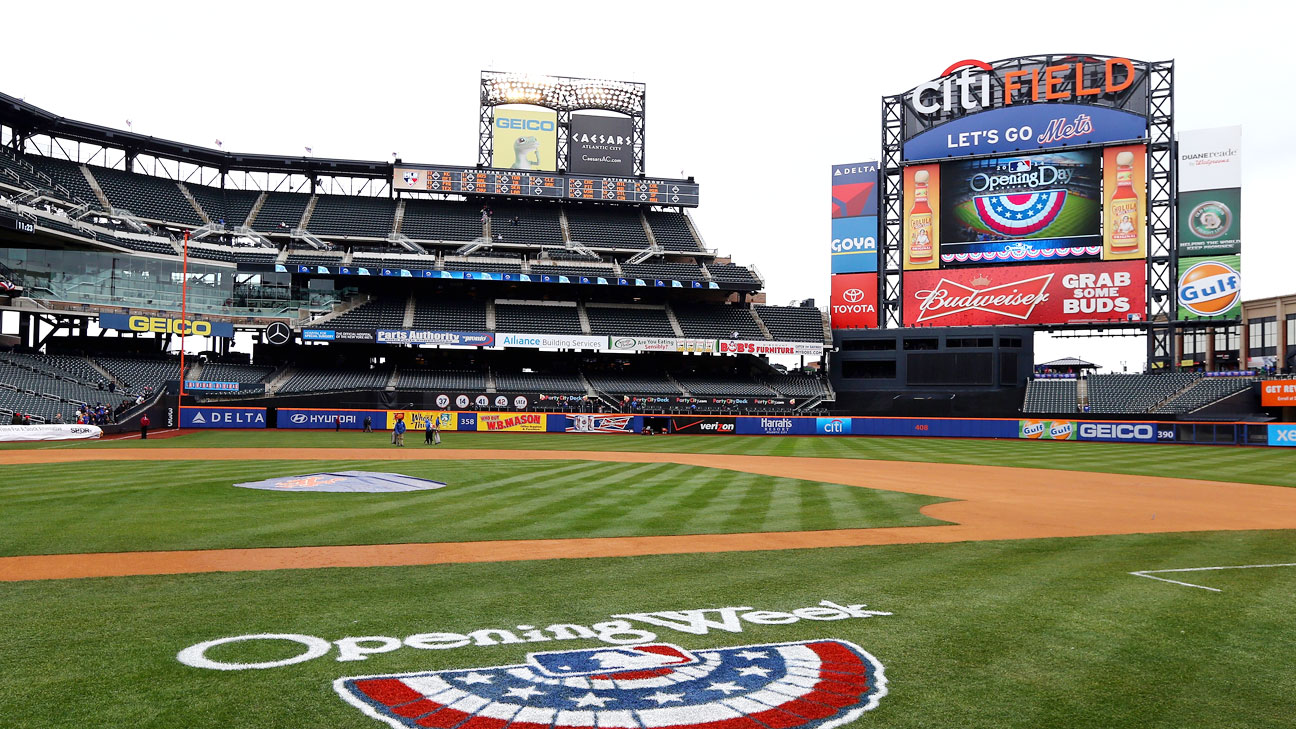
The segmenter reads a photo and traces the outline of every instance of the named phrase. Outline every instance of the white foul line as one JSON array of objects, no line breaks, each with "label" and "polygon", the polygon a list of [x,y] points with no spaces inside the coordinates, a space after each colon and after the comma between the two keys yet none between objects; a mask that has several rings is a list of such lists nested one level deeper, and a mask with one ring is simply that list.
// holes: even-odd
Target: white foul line
[{"label": "white foul line", "polygon": [[1203,571],[1281,567],[1296,567],[1296,563],[1280,563],[1278,564],[1265,564],[1209,567],[1135,571],[1128,573],[1132,575],[1184,586],[1202,589],[1217,592],[1223,592],[1220,589],[1166,578],[1153,576],[1153,573],[1170,573]]}]

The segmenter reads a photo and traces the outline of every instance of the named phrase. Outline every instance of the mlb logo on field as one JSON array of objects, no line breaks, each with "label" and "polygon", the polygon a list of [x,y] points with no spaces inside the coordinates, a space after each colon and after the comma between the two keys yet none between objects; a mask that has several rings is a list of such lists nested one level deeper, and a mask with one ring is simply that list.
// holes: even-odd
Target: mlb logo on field
[{"label": "mlb logo on field", "polygon": [[530,653],[527,662],[548,676],[561,677],[620,673],[630,671],[641,671],[694,664],[698,662],[697,657],[682,648],[667,644],[626,647],[608,647],[589,649]]}]

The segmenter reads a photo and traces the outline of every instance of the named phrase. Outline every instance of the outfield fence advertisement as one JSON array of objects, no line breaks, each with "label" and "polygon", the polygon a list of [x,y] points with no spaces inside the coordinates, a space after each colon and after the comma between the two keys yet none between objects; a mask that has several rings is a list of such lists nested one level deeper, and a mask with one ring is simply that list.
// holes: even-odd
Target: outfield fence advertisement
[{"label": "outfield fence advertisement", "polygon": [[1020,420],[1019,425],[1019,432],[1018,437],[1024,439],[1047,440],[1075,440],[1077,436],[1076,422],[1068,420]]},{"label": "outfield fence advertisement", "polygon": [[480,432],[548,432],[546,414],[538,413],[512,413],[478,412],[476,416],[476,430]]},{"label": "outfield fence advertisement", "polygon": [[1261,406],[1266,407],[1273,407],[1296,406],[1296,380],[1266,380],[1261,382]]},{"label": "outfield fence advertisement", "polygon": [[408,430],[425,430],[427,422],[431,419],[437,429],[444,431],[454,431],[459,430],[459,422],[458,413],[451,411],[403,410],[399,411],[385,411],[381,419],[375,419],[375,423],[380,423],[387,429],[394,428],[397,420],[404,420]]},{"label": "outfield fence advertisement", "polygon": [[642,429],[643,416],[621,415],[583,414],[551,414],[549,432],[555,431],[555,420],[561,420],[562,432],[577,433],[624,434],[639,433]]},{"label": "outfield fence advertisement", "polygon": [[346,430],[363,430],[365,417],[370,418],[371,428],[378,429],[386,428],[388,415],[387,411],[375,410],[366,411],[317,409],[277,408],[277,427],[283,429],[321,429],[337,427]]},{"label": "outfield fence advertisement", "polygon": [[263,407],[227,407],[205,406],[184,406],[181,410],[180,427],[185,428],[220,429],[265,429],[267,424],[267,409]]}]

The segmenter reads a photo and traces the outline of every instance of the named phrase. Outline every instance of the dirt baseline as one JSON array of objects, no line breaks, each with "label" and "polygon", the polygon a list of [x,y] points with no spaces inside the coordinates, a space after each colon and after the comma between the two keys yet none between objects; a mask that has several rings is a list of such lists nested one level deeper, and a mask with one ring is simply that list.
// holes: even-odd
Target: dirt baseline
[{"label": "dirt baseline", "polygon": [[665,462],[943,497],[956,500],[924,507],[922,513],[952,524],[940,526],[668,536],[145,552],[25,556],[0,558],[0,581],[336,567],[394,566],[787,549],[1219,530],[1296,529],[1296,489],[1264,485],[1025,468],[848,459],[669,453],[499,450],[286,449],[244,448],[200,451],[160,449],[146,451],[85,449],[0,452],[0,464],[64,463],[90,461],[225,460],[583,460],[640,463]]}]

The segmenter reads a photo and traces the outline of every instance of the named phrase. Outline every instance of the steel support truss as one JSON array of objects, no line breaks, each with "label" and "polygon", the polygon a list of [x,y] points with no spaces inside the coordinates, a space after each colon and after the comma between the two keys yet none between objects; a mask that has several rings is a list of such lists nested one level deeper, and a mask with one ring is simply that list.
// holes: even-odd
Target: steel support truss
[{"label": "steel support truss", "polygon": [[1147,74],[1149,85],[1147,177],[1147,256],[1148,304],[1147,357],[1149,368],[1178,368],[1179,361],[1175,354],[1175,335],[1174,322],[1177,312],[1177,200],[1177,159],[1174,129],[1174,61],[1148,63]]},{"label": "steel support truss", "polygon": [[903,156],[904,103],[902,95],[883,97],[882,112],[882,153],[878,171],[879,189],[879,213],[880,257],[878,275],[878,327],[883,328],[897,328],[902,326],[903,262]]}]

